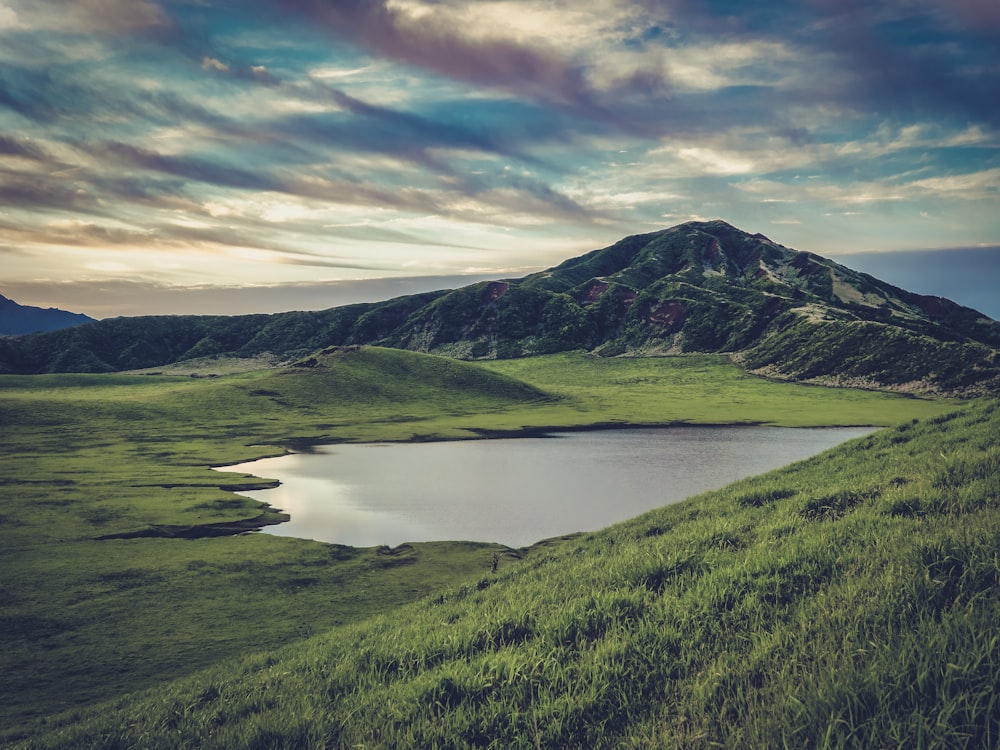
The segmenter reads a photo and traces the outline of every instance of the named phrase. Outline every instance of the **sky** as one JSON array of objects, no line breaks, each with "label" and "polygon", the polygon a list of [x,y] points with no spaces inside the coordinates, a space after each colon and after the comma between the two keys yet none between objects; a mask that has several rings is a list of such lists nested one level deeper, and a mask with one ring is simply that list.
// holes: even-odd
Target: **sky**
[{"label": "sky", "polygon": [[100,317],[169,313],[238,313],[320,308],[532,272],[630,235],[694,220],[719,218],[788,246],[831,257],[920,292],[945,295],[1000,318],[990,290],[1000,288],[1000,9],[998,0],[542,0],[0,0],[0,293],[23,304],[59,307]]}]

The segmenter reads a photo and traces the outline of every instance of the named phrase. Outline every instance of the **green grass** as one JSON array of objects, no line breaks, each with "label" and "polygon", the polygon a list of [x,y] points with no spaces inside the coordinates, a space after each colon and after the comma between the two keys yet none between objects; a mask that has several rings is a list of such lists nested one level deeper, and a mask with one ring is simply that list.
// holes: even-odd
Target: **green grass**
[{"label": "green grass", "polygon": [[420,544],[394,555],[260,535],[194,539],[168,538],[99,539],[108,536],[157,531],[178,534],[210,526],[280,516],[223,488],[260,486],[261,479],[211,472],[210,465],[281,453],[281,445],[297,445],[335,431],[341,439],[367,435],[409,437],[412,424],[533,403],[549,397],[514,381],[440,358],[373,350],[327,355],[319,366],[255,372],[222,378],[104,375],[9,376],[0,378],[0,550],[1,658],[0,713],[7,721],[104,698],[209,665],[222,656],[273,647],[335,625],[364,618],[488,569],[496,545]]},{"label": "green grass", "polygon": [[[484,575],[496,550],[505,553],[503,564],[549,558],[548,545],[523,555],[494,545],[416,544],[397,550],[359,550],[255,534],[187,539],[178,537],[230,523],[277,520],[275,513],[229,490],[260,485],[263,479],[220,474],[208,469],[319,442],[467,438],[481,431],[619,423],[892,424],[944,414],[954,403],[782,384],[746,376],[721,357],[602,360],[574,354],[476,365],[388,349],[329,352],[293,367],[220,376],[114,375],[3,376],[0,380],[0,668],[0,721],[15,737],[22,722],[66,708],[80,707],[200,671],[240,654],[277,652],[280,646],[344,628]],[[936,511],[931,498],[909,498],[914,516]],[[968,468],[957,457],[951,470],[959,477]],[[161,536],[100,539],[139,533]]]},{"label": "green grass", "polygon": [[489,370],[518,379],[564,397],[553,411],[559,425],[571,421],[575,410],[583,423],[606,420],[642,424],[686,423],[701,424],[765,423],[786,426],[816,426],[891,425],[917,417],[938,415],[949,401],[917,399],[899,395],[852,389],[827,388],[772,381],[745,373],[722,355],[688,355],[666,358],[603,358],[576,352],[545,356],[478,363]]},{"label": "green grass", "polygon": [[993,747],[1000,739],[1000,639],[994,626],[1000,616],[1000,404],[993,401],[863,437],[812,459],[543,550],[431,597],[357,624],[335,628],[295,644],[246,656],[148,691],[47,720],[19,748],[143,747],[264,748],[323,747],[956,747]]}]

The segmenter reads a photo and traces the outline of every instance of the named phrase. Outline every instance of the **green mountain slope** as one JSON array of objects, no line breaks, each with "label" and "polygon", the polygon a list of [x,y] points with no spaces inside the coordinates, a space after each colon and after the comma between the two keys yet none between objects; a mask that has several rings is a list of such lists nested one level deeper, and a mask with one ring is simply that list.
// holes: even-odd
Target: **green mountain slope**
[{"label": "green mountain slope", "polygon": [[1000,323],[947,300],[913,294],[820,257],[791,250],[758,235],[747,234],[721,221],[692,222],[657,232],[635,236],[524,278],[477,283],[463,288],[317,312],[223,318],[190,316],[117,319],[63,332],[0,340],[0,372],[109,371],[151,367],[208,355],[297,357],[329,345],[374,344],[468,359],[506,358],[580,349],[607,356],[695,352],[731,352],[746,368],[776,377],[821,382],[843,382],[883,388],[969,395],[1000,390]]},{"label": "green mountain slope", "polygon": [[[606,355],[687,352],[731,352],[748,367],[775,376],[807,380],[845,380],[880,387],[908,386],[916,390],[990,390],[1000,385],[1000,325],[979,313],[946,300],[915,295],[815,255],[788,250],[759,235],[749,235],[721,221],[690,223],[659,232],[636,236],[520,280],[485,282],[443,295],[417,313],[384,341],[390,345],[470,358],[520,356],[579,348]],[[843,351],[851,351],[856,360],[846,369],[840,362]],[[893,370],[902,355],[912,366]]]},{"label": "green mountain slope", "polygon": [[1000,644],[994,627],[1000,614],[1000,405],[990,400],[923,423],[911,422],[852,442],[818,457],[652,513],[500,567],[498,572],[420,603],[276,651],[248,656],[160,688],[47,720],[19,748],[142,747],[146,748],[457,747],[992,747],[1000,736],[996,697],[1000,688]]}]

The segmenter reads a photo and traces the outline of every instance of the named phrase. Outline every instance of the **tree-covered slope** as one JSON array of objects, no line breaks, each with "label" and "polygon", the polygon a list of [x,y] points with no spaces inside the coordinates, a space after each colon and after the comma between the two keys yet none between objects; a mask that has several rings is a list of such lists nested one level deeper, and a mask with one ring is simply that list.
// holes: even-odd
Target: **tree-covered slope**
[{"label": "tree-covered slope", "polygon": [[366,622],[342,627],[287,648],[254,654],[150,691],[47,720],[23,737],[23,748],[143,747],[147,748],[532,747],[994,747],[1000,737],[1000,644],[994,626],[1000,616],[1000,404],[984,401],[937,419],[902,424],[779,471],[725,488],[505,564],[494,574]]},{"label": "tree-covered slope", "polygon": [[155,367],[202,357],[223,355],[249,357],[267,353],[286,359],[293,359],[325,347],[364,342],[381,338],[407,318],[409,314],[440,294],[436,292],[409,296],[378,304],[357,304],[322,311],[233,316],[149,316],[106,319],[84,327],[0,340],[0,372],[31,374],[47,372],[111,372]]},{"label": "tree-covered slope", "polygon": [[779,377],[969,395],[1000,390],[1000,323],[946,299],[916,295],[813,254],[796,252],[758,235],[747,234],[721,221],[692,222],[657,232],[635,236],[524,278],[477,283],[463,288],[317,312],[235,317],[181,317],[117,319],[67,331],[0,341],[0,372],[107,371],[156,366],[206,355],[250,356],[266,352],[285,358],[330,345],[374,344],[468,359],[506,358],[580,349],[607,356],[695,352],[731,352],[748,368]]}]

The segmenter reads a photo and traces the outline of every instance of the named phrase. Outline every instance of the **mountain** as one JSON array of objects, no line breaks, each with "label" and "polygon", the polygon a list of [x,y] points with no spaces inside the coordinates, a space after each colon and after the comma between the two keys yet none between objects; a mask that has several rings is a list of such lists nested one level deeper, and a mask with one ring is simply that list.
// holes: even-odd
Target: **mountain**
[{"label": "mountain", "polygon": [[719,220],[687,223],[652,233],[636,235],[524,278],[482,282],[461,288],[321,311],[226,317],[176,316],[115,319],[80,328],[0,341],[0,372],[109,371],[158,366],[206,355],[254,356],[265,352],[295,358],[330,345],[374,344],[469,359],[504,358],[580,349],[602,356],[726,352],[751,372],[801,381],[962,395],[1000,391],[1000,323],[946,299],[911,293],[816,255],[786,248],[759,234],[749,234]]},{"label": "mountain", "polygon": [[17,336],[32,333],[53,331],[96,321],[92,318],[82,314],[69,312],[54,308],[44,308],[21,305],[12,300],[0,295],[0,336],[5,335]]}]

